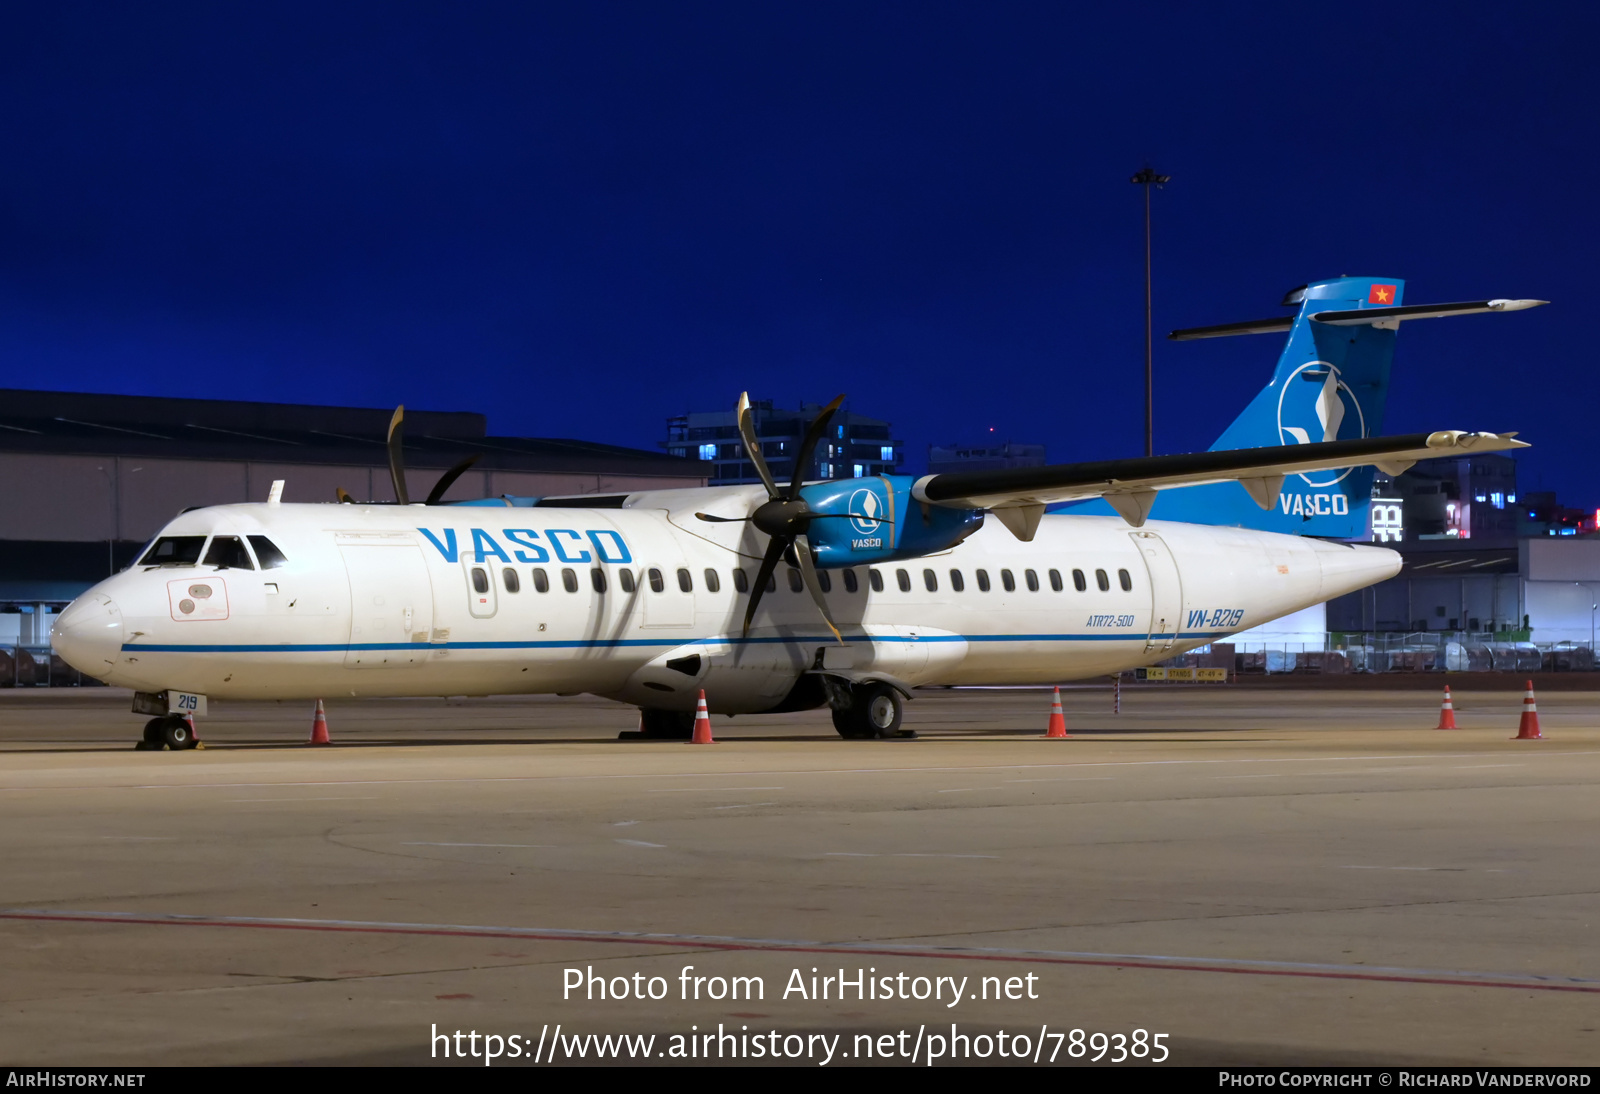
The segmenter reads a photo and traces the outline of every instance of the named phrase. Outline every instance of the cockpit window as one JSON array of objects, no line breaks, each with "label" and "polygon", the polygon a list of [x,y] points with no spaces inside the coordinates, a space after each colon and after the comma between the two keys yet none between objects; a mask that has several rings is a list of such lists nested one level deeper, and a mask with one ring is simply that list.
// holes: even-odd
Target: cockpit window
[{"label": "cockpit window", "polygon": [[287,559],[271,540],[264,536],[252,535],[248,537],[262,570],[277,568],[286,564]]},{"label": "cockpit window", "polygon": [[214,536],[204,559],[205,565],[223,568],[254,569],[254,565],[241,539],[236,536],[220,536]]},{"label": "cockpit window", "polygon": [[198,562],[206,540],[206,536],[165,536],[157,539],[141,558],[139,566],[192,566]]}]

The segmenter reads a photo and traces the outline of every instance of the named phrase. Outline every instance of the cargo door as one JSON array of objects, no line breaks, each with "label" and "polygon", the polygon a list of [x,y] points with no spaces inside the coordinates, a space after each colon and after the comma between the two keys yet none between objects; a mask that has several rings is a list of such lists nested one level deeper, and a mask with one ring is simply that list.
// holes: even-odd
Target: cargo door
[{"label": "cargo door", "polygon": [[347,570],[351,597],[350,634],[344,665],[354,668],[380,668],[420,664],[427,660],[430,650],[428,645],[433,619],[432,585],[420,547],[411,542],[341,544],[339,548]]},{"label": "cargo door", "polygon": [[1150,591],[1151,615],[1145,652],[1169,650],[1175,645],[1182,622],[1183,596],[1181,576],[1175,559],[1167,544],[1155,532],[1137,531],[1130,534],[1143,560]]}]

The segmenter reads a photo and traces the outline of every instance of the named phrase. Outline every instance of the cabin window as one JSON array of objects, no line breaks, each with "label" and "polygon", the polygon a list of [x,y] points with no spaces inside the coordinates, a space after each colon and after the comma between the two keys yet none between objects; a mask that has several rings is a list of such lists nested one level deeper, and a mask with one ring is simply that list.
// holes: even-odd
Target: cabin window
[{"label": "cabin window", "polygon": [[843,574],[844,587],[847,593],[853,594],[858,592],[859,586],[858,579],[856,573],[853,569],[844,569]]},{"label": "cabin window", "polygon": [[820,590],[825,594],[831,592],[831,577],[829,571],[825,570],[817,570],[817,577]]},{"label": "cabin window", "polygon": [[546,571],[542,568],[533,568],[532,573],[533,583],[535,591],[539,593],[547,593],[549,590],[549,583]]},{"label": "cabin window", "polygon": [[1133,587],[1133,582],[1130,573],[1127,569],[1119,569],[1118,573],[1120,585],[1123,591],[1132,591]]},{"label": "cabin window", "polygon": [[1084,572],[1080,569],[1073,569],[1072,573],[1074,586],[1077,592],[1084,592],[1087,588],[1087,584]]},{"label": "cabin window", "polygon": [[924,584],[927,591],[932,592],[937,592],[938,588],[938,580],[935,571],[931,569],[924,569],[923,574]]},{"label": "cabin window", "polygon": [[986,570],[982,569],[976,569],[975,574],[978,587],[981,592],[988,592],[991,588],[990,578]]},{"label": "cabin window", "polygon": [[236,536],[214,536],[203,564],[220,568],[235,568],[252,570],[255,568],[241,539]]},{"label": "cabin window", "polygon": [[676,572],[677,583],[681,592],[690,593],[693,591],[693,585],[691,572],[686,568],[678,568]]},{"label": "cabin window", "polygon": [[648,582],[652,592],[657,593],[663,592],[665,587],[664,578],[660,570],[656,568],[650,568],[647,573]]},{"label": "cabin window", "polygon": [[803,591],[803,581],[800,573],[797,569],[791,568],[787,570],[787,579],[790,590],[795,593],[799,593]]},{"label": "cabin window", "polygon": [[704,571],[704,579],[707,590],[711,593],[716,593],[720,591],[720,579],[718,573],[714,568],[706,568]]},{"label": "cabin window", "polygon": [[749,585],[748,578],[745,572],[742,568],[735,568],[732,572],[734,585],[736,592],[743,594],[749,592]]},{"label": "cabin window", "polygon": [[1006,592],[1014,592],[1016,588],[1016,583],[1013,573],[1008,569],[1002,569],[1000,573],[1002,585]]},{"label": "cabin window", "polygon": [[481,567],[474,567],[471,571],[471,581],[475,592],[479,594],[485,594],[489,592],[490,584],[486,570]]},{"label": "cabin window", "polygon": [[618,570],[618,578],[621,591],[627,594],[631,594],[635,592],[636,588],[636,581],[633,572],[629,569]]},{"label": "cabin window", "polygon": [[598,594],[604,594],[607,590],[607,582],[605,573],[603,569],[597,567],[591,569],[591,584],[594,592]]},{"label": "cabin window", "polygon": [[951,589],[958,593],[964,591],[964,579],[960,569],[951,569],[949,573]]},{"label": "cabin window", "polygon": [[285,564],[287,559],[271,540],[265,536],[253,535],[247,537],[255,552],[258,563],[263,570],[277,568]]},{"label": "cabin window", "polygon": [[578,580],[574,570],[570,568],[563,568],[562,573],[562,580],[564,589],[570,593],[576,593],[578,590]]},{"label": "cabin window", "polygon": [[1051,568],[1048,572],[1050,583],[1053,591],[1058,592],[1063,591],[1064,587],[1062,576],[1059,570]]},{"label": "cabin window", "polygon": [[508,567],[503,569],[502,577],[505,589],[508,593],[519,593],[521,587],[519,574],[513,569]]},{"label": "cabin window", "polygon": [[911,590],[911,580],[908,573],[905,569],[901,568],[896,570],[896,579],[899,590],[904,593],[909,593]]},{"label": "cabin window", "polygon": [[1107,573],[1104,569],[1097,569],[1095,572],[1097,585],[1100,591],[1109,591],[1110,587],[1110,583]]},{"label": "cabin window", "polygon": [[775,572],[770,574],[767,580],[766,591],[768,593],[772,593],[776,592],[776,577]]},{"label": "cabin window", "polygon": [[880,593],[884,590],[884,585],[881,571],[874,568],[869,569],[869,582],[871,591]]},{"label": "cabin window", "polygon": [[1040,583],[1036,571],[1030,568],[1025,570],[1025,580],[1028,590],[1032,592],[1036,592],[1040,590]]},{"label": "cabin window", "polygon": [[173,536],[158,538],[141,558],[139,566],[164,566],[195,565],[199,560],[206,540],[206,536]]}]

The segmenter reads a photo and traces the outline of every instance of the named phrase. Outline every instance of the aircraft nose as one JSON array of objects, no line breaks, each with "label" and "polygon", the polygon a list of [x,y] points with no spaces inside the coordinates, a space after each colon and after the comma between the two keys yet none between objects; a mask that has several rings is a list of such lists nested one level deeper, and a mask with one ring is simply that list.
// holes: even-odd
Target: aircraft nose
[{"label": "aircraft nose", "polygon": [[114,601],[101,593],[79,598],[57,617],[52,628],[51,640],[54,650],[73,667],[88,675],[100,678],[109,674],[116,665],[123,642],[123,619],[120,609]]}]

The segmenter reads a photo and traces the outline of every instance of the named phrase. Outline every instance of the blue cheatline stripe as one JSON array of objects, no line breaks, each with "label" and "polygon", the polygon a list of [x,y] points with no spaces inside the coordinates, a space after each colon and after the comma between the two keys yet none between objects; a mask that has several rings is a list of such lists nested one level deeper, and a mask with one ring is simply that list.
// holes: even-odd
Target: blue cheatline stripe
[{"label": "blue cheatline stripe", "polygon": [[[688,645],[737,644],[741,645],[833,643],[832,635],[735,638],[677,638],[517,641],[425,643],[280,644],[160,644],[124,643],[122,652],[225,653],[303,653],[420,650],[484,650],[673,647]],[[936,635],[915,638],[887,635],[846,640],[858,643],[980,643],[1144,641],[1147,636],[1137,633],[1108,634],[1106,633],[1068,634]],[[1213,639],[1232,632],[1215,631],[1149,635],[1155,639]]]}]

